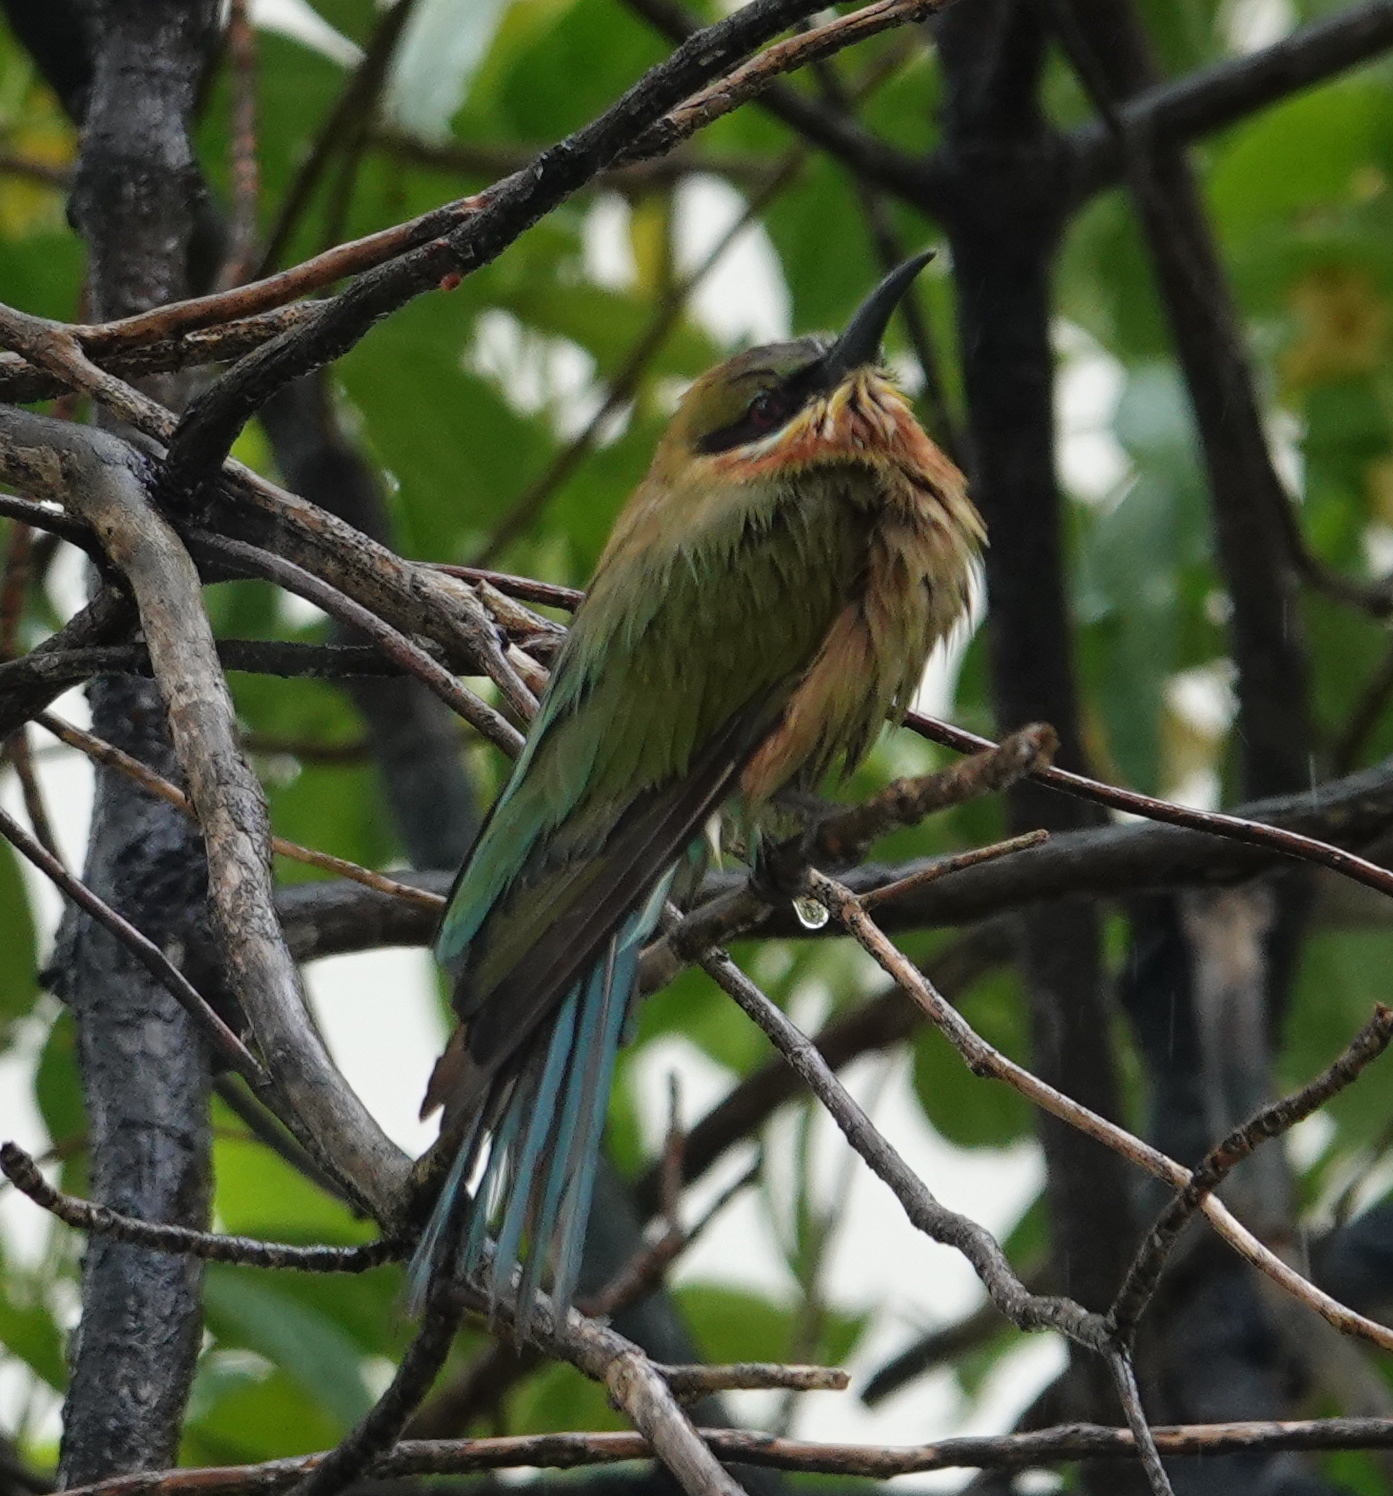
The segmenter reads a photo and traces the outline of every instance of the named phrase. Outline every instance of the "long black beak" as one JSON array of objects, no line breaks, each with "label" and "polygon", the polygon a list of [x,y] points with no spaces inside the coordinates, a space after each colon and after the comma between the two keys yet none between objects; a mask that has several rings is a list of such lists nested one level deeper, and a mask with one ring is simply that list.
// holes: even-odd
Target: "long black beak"
[{"label": "long black beak", "polygon": [[877,361],[884,335],[893,313],[914,279],[935,255],[935,250],[927,250],[907,260],[889,273],[865,299],[842,334],[822,358],[817,372],[828,388],[836,387],[850,372]]}]

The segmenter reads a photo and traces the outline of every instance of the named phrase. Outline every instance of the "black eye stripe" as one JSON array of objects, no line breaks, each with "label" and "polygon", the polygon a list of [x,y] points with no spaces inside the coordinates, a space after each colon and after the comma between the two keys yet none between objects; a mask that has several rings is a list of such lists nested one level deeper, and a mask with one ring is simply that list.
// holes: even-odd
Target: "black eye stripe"
[{"label": "black eye stripe", "polygon": [[764,438],[788,423],[810,400],[815,392],[796,383],[791,383],[758,393],[736,421],[699,439],[695,445],[701,453],[718,453]]}]

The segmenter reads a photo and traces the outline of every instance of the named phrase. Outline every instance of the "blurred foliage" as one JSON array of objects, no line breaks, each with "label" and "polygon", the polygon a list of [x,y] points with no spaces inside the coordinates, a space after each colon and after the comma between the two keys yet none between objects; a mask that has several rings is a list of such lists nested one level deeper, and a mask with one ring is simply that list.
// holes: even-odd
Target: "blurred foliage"
[{"label": "blurred foliage", "polygon": [[[471,561],[587,421],[671,290],[672,266],[695,261],[681,226],[741,211],[741,187],[706,176],[674,187],[589,191],[454,290],[424,296],[378,327],[333,372],[342,421],[387,478],[396,543],[408,556]],[[1094,201],[1069,228],[1056,279],[1063,387],[1086,411],[1065,442],[1066,472],[1080,475],[1070,514],[1077,653],[1092,751],[1111,776],[1148,792],[1205,793],[1221,782],[1229,743],[1223,616],[1191,423],[1131,209],[1116,191]],[[1362,576],[1393,562],[1393,66],[1381,64],[1293,99],[1205,143],[1196,154],[1275,436],[1312,546],[1328,563]],[[207,1274],[207,1340],[184,1444],[188,1461],[255,1460],[324,1446],[363,1412],[408,1333],[392,1268],[353,1279],[265,1275],[218,1266]],[[398,116],[428,91],[442,144],[535,147],[585,122],[665,51],[653,35],[613,0],[436,0],[433,25],[470,13],[478,48],[405,47],[385,107]],[[873,1317],[905,1339],[904,1320],[940,1316],[931,1282],[914,1304],[887,1303],[871,1270],[856,1303],[820,1302],[838,1210],[814,1184],[807,1125],[769,1129],[770,1168],[799,1185],[792,1215],[763,1192],[782,1291],[685,1281],[678,1295],[703,1352],[714,1359],[845,1358]],[[373,866],[401,856],[371,767],[316,759],[312,746],[353,744],[362,730],[346,697],[324,684],[236,677],[236,701],[247,729],[284,746],[259,757],[279,832]],[[498,559],[507,569],[581,585],[679,387],[720,355],[726,335],[688,310],[672,326],[601,442]],[[881,270],[845,170],[813,154],[740,247],[785,291],[793,331],[837,325]],[[83,1187],[83,1125],[69,1022],[39,993],[34,913],[9,850],[0,845],[0,1045],[27,1057],[37,1115],[69,1188]],[[78,1253],[56,1230],[44,1251],[0,1258],[0,1387],[34,1458],[46,1459]],[[1332,928],[1310,940],[1283,1042],[1282,1078],[1296,1084],[1324,1065],[1389,987],[1393,933]],[[410,162],[375,144],[351,163],[339,152],[289,240],[287,262],[477,189],[486,178]],[[640,1056],[679,1033],[728,1081],[765,1063],[766,1045],[706,980],[689,972],[644,1007],[613,1100],[615,1157],[632,1174],[649,1163],[637,1096]],[[343,65],[289,37],[259,35],[261,230],[267,233],[348,77]],[[358,1242],[368,1230],[217,1111],[218,1226],[290,1241]],[[51,317],[80,315],[82,260],[58,190],[0,170],[0,280],[6,301]],[[925,1128],[982,1158],[1029,1138],[1030,1116],[1012,1093],[969,1075],[937,1035],[923,1032],[900,1063]],[[1389,645],[1383,628],[1317,599],[1306,602],[1323,772]],[[797,1014],[843,1012],[884,988],[865,961],[836,941],[749,945],[738,953]],[[1358,1172],[1375,1181],[1393,1110],[1377,1076],[1339,1097],[1301,1187],[1314,1221]],[[74,136],[11,38],[0,35],[0,147],[53,168],[72,163]],[[520,1382],[494,1420],[510,1431],[614,1426],[601,1392],[566,1367],[550,1367]],[[1169,70],[1215,62],[1237,46],[1236,7],[1213,0],[1149,0],[1141,7]],[[932,148],[940,83],[932,54],[914,51],[864,105],[867,122],[909,150]],[[264,586],[212,588],[213,622],[226,634],[316,639],[325,631]],[[766,173],[792,142],[769,118],[749,108],[722,120],[696,147]],[[983,802],[937,818],[878,849],[889,858],[956,849],[998,834],[1000,808]],[[996,972],[963,998],[967,1016],[1008,1054],[1026,1054],[1017,980]],[[214,191],[227,198],[229,79],[221,69],[208,92],[197,149]],[[942,256],[918,288],[956,400],[950,267]],[[990,727],[984,660],[975,640],[956,671],[949,709],[965,725]],[[922,743],[887,739],[847,796],[937,762]],[[319,0],[321,17],[360,46],[378,20],[369,0]],[[1056,58],[1047,74],[1046,103],[1064,128],[1088,116],[1075,80]],[[1002,1334],[956,1368],[964,1396],[973,1396],[1017,1340]],[[1045,1227],[1037,1200],[1008,1237],[1018,1263],[1039,1261]],[[837,62],[848,83],[907,38],[892,34]],[[1393,749],[1393,712],[1384,711],[1352,757],[1361,764]],[[910,245],[936,234],[897,205],[891,218]],[[501,771],[491,753],[469,750],[485,792]],[[266,466],[266,446],[253,431],[238,451]],[[1369,1462],[1348,1456],[1339,1470],[1358,1485]],[[765,280],[724,287],[747,305]],[[59,604],[36,600],[30,635]],[[1326,7],[1302,0],[1285,7],[1301,20]],[[938,935],[910,945],[921,956],[945,942]],[[465,1341],[454,1371],[484,1342]]]}]

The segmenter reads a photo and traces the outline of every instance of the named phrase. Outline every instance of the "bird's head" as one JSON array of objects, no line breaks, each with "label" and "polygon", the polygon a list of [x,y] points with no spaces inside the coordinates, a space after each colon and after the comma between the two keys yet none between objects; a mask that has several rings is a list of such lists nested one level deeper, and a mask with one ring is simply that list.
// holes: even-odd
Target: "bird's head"
[{"label": "bird's head", "polygon": [[746,350],[697,379],[684,396],[655,457],[653,476],[742,480],[795,472],[810,466],[837,461],[872,461],[885,457],[904,440],[924,441],[904,398],[879,367],[880,345],[889,320],[911,282],[932,256],[931,251],[913,257],[887,275],[858,308],[844,332],[835,341],[811,337]]}]

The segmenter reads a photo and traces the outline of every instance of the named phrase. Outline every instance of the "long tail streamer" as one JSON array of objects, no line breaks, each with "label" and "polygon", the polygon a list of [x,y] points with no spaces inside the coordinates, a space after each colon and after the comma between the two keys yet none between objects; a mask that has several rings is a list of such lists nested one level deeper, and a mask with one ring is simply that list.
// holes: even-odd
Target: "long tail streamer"
[{"label": "long tail streamer", "polygon": [[[574,988],[533,1041],[519,1067],[499,1087],[464,1138],[411,1263],[410,1276],[413,1309],[424,1304],[431,1281],[444,1271],[467,1280],[487,1293],[491,1314],[507,1299],[516,1276],[516,1326],[523,1335],[549,1262],[551,1303],[558,1318],[564,1317],[575,1293],[616,1058],[636,984],[641,947],[654,928],[671,879],[670,873],[610,941],[602,958]],[[488,1157],[475,1190],[467,1187],[487,1143]]]}]

